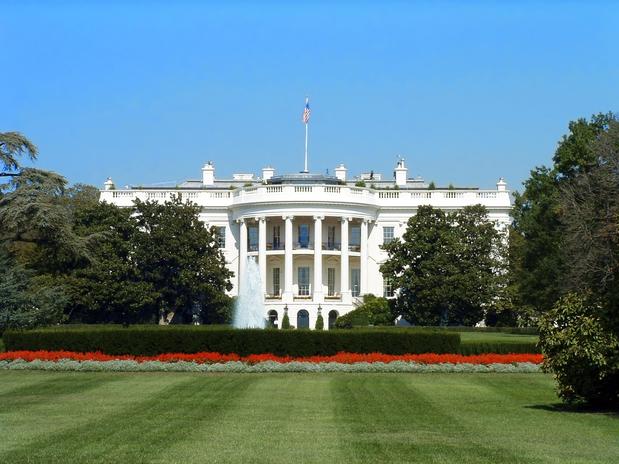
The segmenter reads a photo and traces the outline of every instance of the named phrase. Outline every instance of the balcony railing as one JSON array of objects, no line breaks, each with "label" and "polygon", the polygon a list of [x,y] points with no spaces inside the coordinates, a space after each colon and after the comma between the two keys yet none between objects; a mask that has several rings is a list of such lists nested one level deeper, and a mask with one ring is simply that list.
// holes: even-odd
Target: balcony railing
[{"label": "balcony railing", "polygon": [[310,295],[310,289],[309,284],[299,284],[298,287],[298,294],[295,296],[302,297],[309,297]]},{"label": "balcony railing", "polygon": [[297,250],[304,249],[310,250],[314,249],[314,245],[312,242],[304,243],[298,242],[293,244],[293,249]]},{"label": "balcony railing", "polygon": [[358,244],[353,244],[349,245],[348,250],[354,252],[360,252],[361,250],[361,246]]},{"label": "balcony railing", "polygon": [[322,247],[323,250],[338,251],[341,249],[341,245],[340,243],[332,242],[323,242]]},{"label": "balcony railing", "polygon": [[267,250],[284,250],[285,248],[284,243],[280,242],[267,242]]}]

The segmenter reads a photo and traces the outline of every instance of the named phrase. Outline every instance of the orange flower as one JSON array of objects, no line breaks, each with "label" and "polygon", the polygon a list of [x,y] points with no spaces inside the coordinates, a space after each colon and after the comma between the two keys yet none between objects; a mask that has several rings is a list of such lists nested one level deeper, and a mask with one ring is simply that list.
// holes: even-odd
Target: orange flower
[{"label": "orange flower", "polygon": [[269,354],[254,354],[242,357],[234,353],[226,354],[212,352],[186,353],[169,353],[153,356],[109,355],[99,352],[82,353],[66,351],[45,351],[16,351],[0,353],[0,361],[21,359],[25,361],[41,360],[46,361],[57,361],[63,359],[67,359],[79,361],[99,361],[132,360],[139,362],[153,361],[166,362],[177,362],[182,361],[202,364],[207,363],[223,363],[231,361],[239,361],[250,364],[255,364],[266,361],[282,363],[296,362],[323,363],[333,362],[351,364],[364,362],[369,363],[377,362],[388,363],[396,361],[414,362],[424,364],[440,364],[444,363],[457,364],[465,363],[472,364],[500,364],[525,363],[541,364],[544,357],[540,354],[484,354],[480,355],[436,354],[432,353],[418,354],[391,355],[379,353],[370,353],[366,354],[342,352],[329,356],[316,356],[302,357],[280,356]]}]

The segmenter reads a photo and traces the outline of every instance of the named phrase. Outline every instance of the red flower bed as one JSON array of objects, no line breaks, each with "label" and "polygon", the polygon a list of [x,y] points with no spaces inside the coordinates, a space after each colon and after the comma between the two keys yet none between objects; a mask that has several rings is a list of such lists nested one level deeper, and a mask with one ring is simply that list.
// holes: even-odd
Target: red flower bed
[{"label": "red flower bed", "polygon": [[378,362],[389,363],[395,361],[415,362],[425,364],[437,364],[444,363],[459,364],[463,363],[474,364],[506,364],[526,362],[536,364],[541,364],[543,358],[541,354],[494,354],[472,355],[446,354],[431,354],[388,355],[379,353],[361,354],[341,352],[331,356],[322,356],[300,357],[278,356],[271,354],[258,354],[242,357],[236,354],[226,354],[207,352],[189,354],[181,353],[170,353],[153,356],[107,355],[99,352],[83,353],[64,351],[13,351],[0,354],[0,361],[21,359],[25,361],[43,360],[48,361],[57,361],[63,359],[67,359],[79,361],[108,361],[121,360],[173,362],[183,361],[199,363],[223,363],[231,361],[239,361],[252,364],[268,361],[283,363],[296,362],[308,362],[312,363],[333,362],[349,364],[364,362]]}]

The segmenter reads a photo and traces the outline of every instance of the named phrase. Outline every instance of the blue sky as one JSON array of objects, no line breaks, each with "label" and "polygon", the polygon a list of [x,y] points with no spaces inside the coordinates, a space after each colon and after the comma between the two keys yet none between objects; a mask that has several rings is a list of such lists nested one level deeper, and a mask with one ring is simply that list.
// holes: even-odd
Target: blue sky
[{"label": "blue sky", "polygon": [[600,112],[619,111],[619,61],[617,57],[619,2],[296,2],[174,2],[41,2],[0,0],[0,46],[2,54],[0,131],[19,130],[41,148],[37,166],[62,173],[71,181],[100,185],[110,175],[118,185],[173,182],[200,177],[200,168],[207,159],[215,161],[217,177],[228,177],[234,172],[258,172],[263,165],[272,164],[279,173],[303,169],[304,128],[301,119],[305,95],[310,95],[310,170],[322,173],[343,161],[352,175],[371,170],[390,176],[398,154],[406,158],[411,176],[418,175],[445,185],[492,187],[500,175],[506,177],[510,188],[519,188],[532,166],[550,163],[555,147],[570,120]]}]

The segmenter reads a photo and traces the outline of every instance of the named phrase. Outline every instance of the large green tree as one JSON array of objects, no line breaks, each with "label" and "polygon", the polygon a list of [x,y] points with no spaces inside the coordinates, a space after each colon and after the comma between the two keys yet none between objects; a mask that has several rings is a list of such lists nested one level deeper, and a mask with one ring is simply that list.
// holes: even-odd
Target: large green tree
[{"label": "large green tree", "polygon": [[610,121],[607,129],[603,132],[590,144],[590,148],[595,154],[595,164],[588,169],[578,173],[563,185],[561,201],[564,251],[569,264],[563,283],[569,292],[592,293],[602,305],[603,317],[609,327],[619,336],[619,121]]},{"label": "large green tree", "polygon": [[[70,203],[73,210],[75,233],[84,236],[96,234],[100,237],[93,251],[93,259],[85,266],[74,269],[65,279],[65,287],[70,298],[67,307],[68,318],[74,322],[97,323],[121,323],[154,322],[153,311],[157,296],[152,284],[143,280],[142,274],[133,257],[137,231],[137,223],[132,217],[132,209],[122,208],[106,203],[92,202],[86,197]],[[80,188],[80,194],[73,198],[81,197],[86,189]]]},{"label": "large green tree", "polygon": [[387,261],[380,267],[384,277],[390,279],[398,290],[396,300],[396,311],[409,321],[418,325],[473,325],[482,320],[486,312],[494,308],[502,290],[504,277],[504,259],[503,254],[504,238],[494,223],[487,219],[487,211],[482,205],[474,205],[455,212],[447,212],[427,206],[421,206],[415,215],[410,218],[405,232],[401,240],[396,240],[385,246],[388,256]]},{"label": "large green tree", "polygon": [[66,301],[64,290],[49,273],[65,265],[67,260],[76,261],[83,243],[72,234],[69,217],[60,203],[66,182],[62,177],[50,172],[21,166],[23,158],[35,160],[38,153],[36,146],[20,133],[14,132],[0,132],[0,330],[5,327],[31,327],[41,324],[60,322],[63,318],[62,310]]},{"label": "large green tree", "polygon": [[561,179],[560,194],[558,201],[560,217],[561,255],[565,265],[559,288],[567,294],[540,318],[540,345],[545,357],[544,367],[555,375],[560,396],[567,402],[585,402],[600,406],[619,407],[619,122],[611,118],[581,150],[587,154],[587,162],[570,172]]},{"label": "large green tree", "polygon": [[554,154],[552,167],[538,167],[531,171],[530,177],[524,182],[524,192],[514,194],[514,205],[512,210],[513,222],[510,234],[509,262],[510,266],[510,292],[513,297],[513,303],[524,319],[536,319],[538,315],[550,309],[562,294],[566,292],[564,276],[571,264],[564,252],[564,235],[562,221],[562,187],[578,174],[588,172],[596,163],[596,155],[592,144],[614,118],[611,113],[594,115],[590,120],[580,119],[569,123],[569,132],[562,137]]},{"label": "large green tree", "polygon": [[226,267],[225,258],[219,246],[216,234],[199,219],[200,207],[192,203],[183,201],[178,195],[164,203],[135,201],[135,219],[137,226],[137,231],[134,235],[132,256],[143,280],[151,285],[156,294],[157,317],[161,320],[169,318],[173,313],[177,320],[190,322],[195,311],[199,311],[202,321],[206,323],[220,323],[230,321],[231,300],[226,294],[232,287],[230,281],[232,274]]}]

